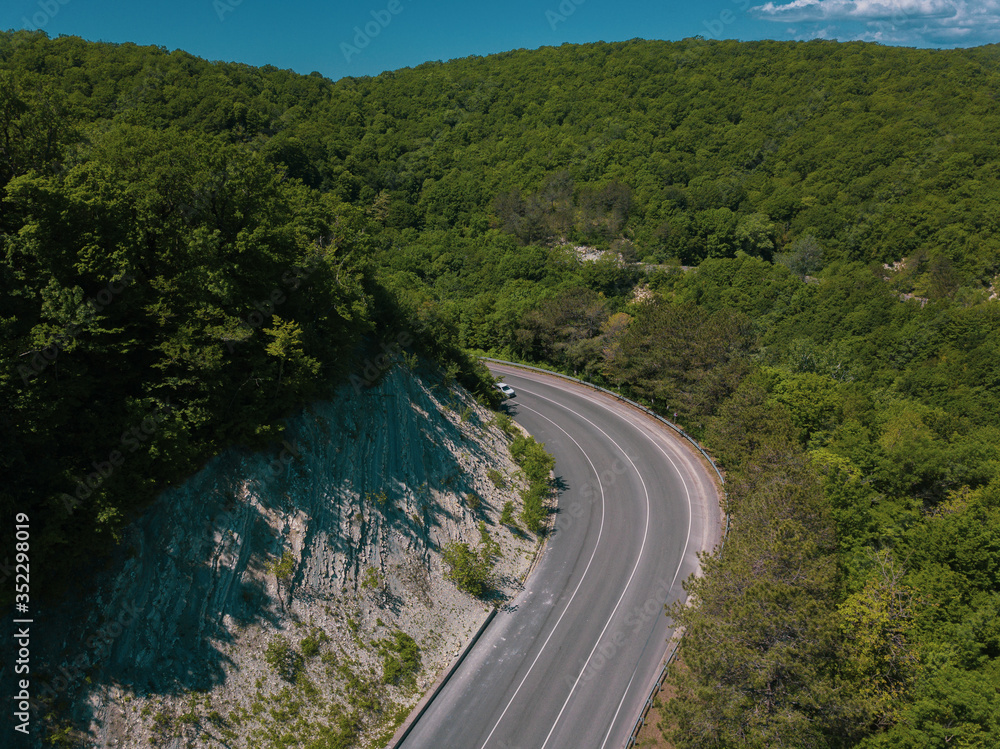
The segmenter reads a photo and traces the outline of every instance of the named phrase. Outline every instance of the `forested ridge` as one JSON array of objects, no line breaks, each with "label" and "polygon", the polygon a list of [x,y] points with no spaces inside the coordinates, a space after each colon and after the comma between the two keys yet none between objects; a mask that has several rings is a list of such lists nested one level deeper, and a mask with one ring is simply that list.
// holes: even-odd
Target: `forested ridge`
[{"label": "forested ridge", "polygon": [[[78,543],[82,560],[108,543],[134,503],[226,443],[259,445],[280,437],[279,419],[349,373],[374,343],[411,330],[425,354],[450,360],[452,374],[481,385],[464,351],[481,351],[555,367],[617,387],[683,424],[712,450],[725,470],[732,529],[723,554],[705,561],[706,576],[690,583],[696,605],[669,613],[688,628],[665,728],[676,746],[900,747],[991,746],[1000,732],[1000,428],[1000,311],[993,286],[1000,262],[997,242],[1000,109],[997,47],[936,51],[826,42],[629,42],[510,52],[334,82],[270,68],[208,63],[180,52],[17,33],[0,38],[0,134],[3,370],[0,375],[6,515],[26,502],[49,518],[45,542],[55,549]],[[67,505],[64,496],[148,417],[153,431],[87,502]],[[37,357],[55,342],[57,357]]]},{"label": "forested ridge", "polygon": [[[471,362],[446,329],[428,333],[377,278],[370,220],[363,210],[286,177],[256,149],[209,126],[160,126],[121,108],[104,111],[88,76],[120,85],[119,69],[90,69],[108,47],[72,40],[82,79],[44,59],[64,42],[15,36],[4,40],[0,87],[0,135],[4,196],[0,216],[3,264],[0,268],[0,344],[5,365],[0,376],[0,425],[4,538],[12,531],[15,512],[31,519],[35,591],[54,591],[115,547],[121,529],[162,489],[187,477],[230,444],[287,455],[282,420],[347,380],[360,388],[371,384],[406,353],[427,356],[490,402],[497,399],[483,368]],[[34,66],[20,57],[36,53],[43,57]]]}]

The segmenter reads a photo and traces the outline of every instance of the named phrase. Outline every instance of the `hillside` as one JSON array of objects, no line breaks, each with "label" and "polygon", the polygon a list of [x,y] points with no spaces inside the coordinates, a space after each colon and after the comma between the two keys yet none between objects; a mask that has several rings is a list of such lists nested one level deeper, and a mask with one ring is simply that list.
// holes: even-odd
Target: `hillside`
[{"label": "hillside", "polygon": [[[503,503],[516,498],[520,482],[507,450],[508,438],[495,424],[491,414],[460,389],[398,364],[360,393],[347,384],[328,402],[317,402],[290,422],[279,457],[230,449],[184,483],[163,493],[139,521],[124,529],[121,549],[108,570],[99,573],[94,596],[75,594],[38,614],[35,692],[40,696],[50,733],[87,746],[176,746],[176,737],[199,746],[272,746],[290,732],[298,742],[324,741],[323,746],[371,745],[376,736],[385,739],[486,616],[489,606],[446,581],[445,547],[453,541],[481,547],[481,521],[495,546],[494,604],[516,592],[535,551],[534,539],[499,523]],[[503,490],[490,479],[491,470],[503,476]],[[68,685],[59,666],[72,663]]]},{"label": "hillside", "polygon": [[[827,42],[624,42],[517,51],[338,81],[197,59],[182,52],[16,32],[0,37],[0,242],[0,343],[6,367],[0,374],[4,532],[16,507],[26,505],[37,520],[44,569],[95,569],[158,492],[189,477],[228,446],[265,447],[280,456],[283,418],[324,397],[404,333],[406,357],[422,354],[488,403],[496,396],[470,354],[484,351],[562,369],[620,389],[680,423],[711,449],[726,472],[732,535],[690,590],[698,605],[668,613],[688,632],[662,728],[676,747],[807,747],[988,746],[1000,732],[1000,429],[1000,309],[997,302],[998,48],[938,51]],[[78,505],[71,493],[138,435],[147,435],[123,467]]]},{"label": "hillside", "polygon": [[272,447],[282,440],[281,419],[331,390],[383,354],[420,353],[433,358],[488,402],[497,400],[486,376],[465,358],[450,334],[432,330],[404,311],[374,275],[369,225],[364,212],[289,180],[252,149],[207,134],[81,117],[78,92],[51,109],[37,97],[57,96],[50,85],[37,89],[18,71],[2,70],[7,164],[0,227],[4,261],[0,270],[0,338],[5,366],[0,374],[0,434],[5,448],[0,463],[8,480],[0,494],[5,519],[20,511],[33,518],[33,553],[41,589],[50,591],[68,568],[87,566],[114,546],[122,527],[164,488],[190,475],[227,446]]},{"label": "hillside", "polygon": [[68,36],[53,40],[19,31],[4,39],[0,58],[26,96],[49,102],[34,113],[46,141],[27,142],[7,155],[7,174],[58,157],[51,135],[80,136],[79,122],[114,120],[161,129],[206,132],[248,145],[304,183],[357,205],[377,206],[377,216],[408,241],[431,230],[457,228],[479,235],[491,224],[532,242],[559,237],[606,244],[619,237],[633,242],[640,257],[691,263],[705,257],[731,256],[740,249],[769,258],[806,235],[815,236],[832,259],[890,262],[918,254],[928,263],[946,263],[957,286],[987,283],[996,273],[994,239],[997,149],[991,143],[1000,115],[994,94],[998,81],[995,47],[942,51],[834,43],[720,42],[701,40],[575,45],[432,63],[368,78],[331,80],[267,68],[211,63],[162,48],[89,44]]}]

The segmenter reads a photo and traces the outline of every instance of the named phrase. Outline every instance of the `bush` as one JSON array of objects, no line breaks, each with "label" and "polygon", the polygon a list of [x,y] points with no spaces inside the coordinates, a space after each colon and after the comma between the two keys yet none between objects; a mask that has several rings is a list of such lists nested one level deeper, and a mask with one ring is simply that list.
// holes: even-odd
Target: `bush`
[{"label": "bush", "polygon": [[281,559],[269,563],[267,567],[268,571],[273,573],[279,581],[284,582],[288,580],[292,575],[294,571],[294,555],[289,551],[285,551],[282,555]]},{"label": "bush", "polygon": [[518,434],[518,431],[509,415],[502,413],[498,413],[496,416],[495,421],[502,431],[509,436],[514,436]]},{"label": "bush", "polygon": [[303,655],[307,658],[314,657],[319,654],[320,648],[320,643],[318,639],[310,636],[303,639],[300,643],[300,648]]},{"label": "bush", "polygon": [[549,489],[547,484],[535,483],[522,493],[522,498],[524,504],[521,515],[521,519],[528,530],[536,535],[541,529],[541,523],[545,516],[544,501]]},{"label": "bush", "polygon": [[503,506],[500,518],[500,523],[509,526],[516,526],[516,521],[514,517],[514,503],[511,501],[506,501]]},{"label": "bush", "polygon": [[283,679],[293,683],[301,672],[305,661],[302,656],[292,648],[288,640],[283,636],[279,635],[270,642],[265,652],[265,660],[279,675]]},{"label": "bush", "polygon": [[488,470],[487,475],[489,479],[497,489],[504,489],[506,486],[506,481],[503,475],[500,471],[492,468]]},{"label": "bush", "polygon": [[548,482],[549,475],[555,464],[555,459],[545,451],[543,444],[537,442],[531,437],[519,436],[513,440],[510,446],[510,453],[514,460],[524,471],[531,483]]},{"label": "bush", "polygon": [[465,503],[471,511],[475,512],[481,507],[481,499],[475,492],[469,492],[465,498]]},{"label": "bush", "polygon": [[461,542],[451,542],[444,547],[444,561],[449,567],[447,577],[455,583],[459,589],[478,597],[483,597],[490,587],[493,569],[493,561],[488,553],[480,553],[471,549],[467,543]]},{"label": "bush", "polygon": [[366,568],[361,581],[361,588],[367,590],[373,590],[377,589],[383,585],[384,579],[380,572],[374,567],[370,566]]},{"label": "bush", "polygon": [[481,546],[479,550],[480,556],[491,558],[502,556],[500,545],[491,535],[485,521],[480,520],[478,526],[481,538]]},{"label": "bush", "polygon": [[521,515],[522,520],[529,531],[537,534],[541,529],[541,523],[545,516],[544,501],[549,491],[549,476],[555,464],[554,458],[545,451],[543,444],[537,442],[531,437],[519,436],[511,443],[510,450],[512,457],[524,471],[530,482],[529,488],[522,493],[524,505]]},{"label": "bush", "polygon": [[421,657],[419,647],[413,638],[401,630],[395,630],[392,639],[385,639],[377,642],[378,650],[383,662],[383,682],[387,684],[401,684],[415,688],[416,682],[416,676],[421,666]]}]

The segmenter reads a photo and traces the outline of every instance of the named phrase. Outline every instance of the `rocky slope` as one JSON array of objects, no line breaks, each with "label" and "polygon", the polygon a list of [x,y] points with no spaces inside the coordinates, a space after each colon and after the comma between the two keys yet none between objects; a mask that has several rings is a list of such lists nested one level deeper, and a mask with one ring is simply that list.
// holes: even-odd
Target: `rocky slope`
[{"label": "rocky slope", "polygon": [[495,599],[503,599],[519,588],[536,543],[498,523],[503,502],[517,499],[521,481],[507,451],[507,438],[487,412],[457,387],[399,365],[370,387],[345,386],[332,402],[316,404],[290,422],[285,443],[269,455],[232,451],[218,457],[182,486],[169,491],[127,532],[120,559],[100,577],[100,593],[80,611],[48,611],[40,616],[48,653],[37,686],[51,727],[86,746],[242,747],[273,746],[339,747],[384,745],[399,721],[483,619],[488,605],[456,589],[446,578],[441,550],[452,540],[480,547],[484,530],[498,546]]}]

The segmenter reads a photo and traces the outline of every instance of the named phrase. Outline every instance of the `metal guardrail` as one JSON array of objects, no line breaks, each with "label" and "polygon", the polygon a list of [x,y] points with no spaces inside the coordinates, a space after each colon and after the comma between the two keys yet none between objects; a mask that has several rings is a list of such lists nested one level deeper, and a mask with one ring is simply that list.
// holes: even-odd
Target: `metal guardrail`
[{"label": "metal guardrail", "polygon": [[[697,449],[713,468],[719,478],[724,500],[726,496],[725,487],[725,479],[718,467],[699,442],[677,425],[662,417],[643,405],[625,397],[619,393],[568,375],[529,365],[486,357],[481,357],[482,360],[526,369],[554,376],[580,384],[607,394],[638,409],[672,429]],[[676,659],[680,645],[678,641],[670,652],[648,696],[623,749],[631,749],[636,745],[639,732],[645,724],[645,719],[653,705],[654,698],[661,688],[671,663]],[[730,530],[730,520],[727,512],[720,551]]]},{"label": "metal guardrail", "polygon": [[653,705],[655,696],[661,688],[669,667],[676,658],[680,646],[677,642],[668,656],[641,711],[626,743],[624,749],[631,749],[637,744],[639,731],[644,727],[646,718]]}]

